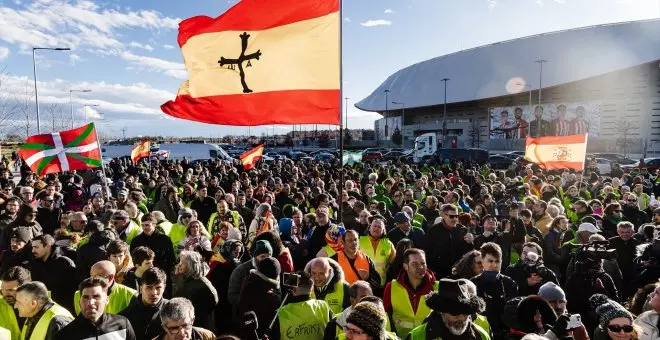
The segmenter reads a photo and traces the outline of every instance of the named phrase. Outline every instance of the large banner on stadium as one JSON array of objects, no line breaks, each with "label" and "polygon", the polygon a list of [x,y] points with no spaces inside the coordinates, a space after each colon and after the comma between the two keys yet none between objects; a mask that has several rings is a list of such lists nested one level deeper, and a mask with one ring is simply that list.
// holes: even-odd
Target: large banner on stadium
[{"label": "large banner on stadium", "polygon": [[601,127],[600,112],[601,102],[579,102],[577,103],[552,103],[535,105],[531,108],[527,105],[522,106],[498,107],[490,109],[490,139],[514,139],[530,137],[555,136],[564,136],[589,133],[590,137],[598,137]]}]

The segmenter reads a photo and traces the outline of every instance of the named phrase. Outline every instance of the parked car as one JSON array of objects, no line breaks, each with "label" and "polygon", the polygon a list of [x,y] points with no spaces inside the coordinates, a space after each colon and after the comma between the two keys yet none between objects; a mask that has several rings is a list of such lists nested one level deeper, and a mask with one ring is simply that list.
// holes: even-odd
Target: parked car
[{"label": "parked car", "polygon": [[395,150],[396,151],[391,151],[384,154],[383,155],[384,160],[387,161],[391,161],[395,162],[399,160],[402,157],[406,156],[406,152],[405,151],[401,151]]},{"label": "parked car", "polygon": [[499,170],[503,170],[507,169],[511,167],[511,165],[515,163],[515,160],[503,155],[490,155],[488,159],[488,163],[492,169]]},{"label": "parked car", "polygon": [[598,172],[602,175],[609,175],[611,171],[612,167],[611,166],[612,161],[608,159],[602,158],[595,158],[595,164],[598,170]]},{"label": "parked car", "polygon": [[378,162],[383,160],[383,155],[381,152],[375,151],[367,151],[365,150],[362,155],[362,160],[365,161],[373,161]]},{"label": "parked car", "polygon": [[587,155],[588,158],[592,157],[608,159],[608,160],[617,162],[621,165],[629,165],[634,164],[639,162],[629,158],[628,158],[621,154],[615,153],[595,153]]},{"label": "parked car", "polygon": [[633,164],[620,165],[622,169],[627,169],[629,170],[635,168],[643,168],[648,169],[649,172],[656,171],[654,170],[660,169],[660,158],[654,157],[652,158],[645,158],[643,164],[640,164],[640,162],[637,162]]},{"label": "parked car", "polygon": [[314,159],[318,160],[317,161],[329,162],[333,162],[338,158],[333,155],[333,154],[326,152],[319,152],[314,155]]}]

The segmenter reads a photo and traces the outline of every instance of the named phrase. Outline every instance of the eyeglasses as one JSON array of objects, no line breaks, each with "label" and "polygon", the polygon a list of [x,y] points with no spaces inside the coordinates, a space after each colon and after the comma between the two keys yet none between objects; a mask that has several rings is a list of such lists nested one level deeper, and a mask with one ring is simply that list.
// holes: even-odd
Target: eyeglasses
[{"label": "eyeglasses", "polygon": [[345,326],[344,328],[344,332],[347,334],[350,334],[357,335],[357,336],[365,334],[365,332],[357,329],[351,328],[349,326]]},{"label": "eyeglasses", "polygon": [[451,219],[459,218],[457,217],[460,215],[455,214],[457,215],[453,215],[447,214],[447,217]]},{"label": "eyeglasses", "polygon": [[182,215],[182,218],[192,218],[192,215],[190,214],[186,214]]},{"label": "eyeglasses", "polygon": [[193,325],[188,323],[186,323],[186,324],[178,326],[172,327],[168,327],[164,325],[163,326],[167,332],[171,335],[175,335],[180,333],[182,331],[187,331],[191,329]]},{"label": "eyeglasses", "polygon": [[633,326],[631,325],[626,325],[622,326],[616,325],[608,325],[607,327],[610,331],[615,333],[619,333],[622,331],[625,333],[631,333],[633,330]]}]

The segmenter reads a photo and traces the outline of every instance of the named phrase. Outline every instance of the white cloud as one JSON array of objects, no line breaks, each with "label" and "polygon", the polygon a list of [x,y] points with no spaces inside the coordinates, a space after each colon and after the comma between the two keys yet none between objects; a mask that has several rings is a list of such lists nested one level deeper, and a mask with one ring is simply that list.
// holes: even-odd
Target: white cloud
[{"label": "white cloud", "polygon": [[344,20],[349,23],[353,22],[352,21],[351,18],[347,17],[344,19]]},{"label": "white cloud", "polygon": [[394,10],[387,8],[389,9],[385,9],[384,12],[386,14],[391,14],[395,13]]},{"label": "white cloud", "polygon": [[140,66],[152,71],[162,71],[167,75],[179,79],[187,79],[187,72],[184,64],[146,56],[140,56],[128,51],[120,52],[120,57],[125,60],[136,66]]},{"label": "white cloud", "polygon": [[385,26],[391,26],[392,24],[393,23],[389,20],[379,19],[377,20],[370,20],[363,22],[360,23],[360,25],[366,27]]},{"label": "white cloud", "polygon": [[165,30],[176,29],[180,19],[167,17],[154,10],[122,11],[114,9],[105,9],[89,1],[84,0],[75,2],[70,2],[63,0],[37,0],[18,8],[0,7],[0,35],[0,39],[10,43],[23,44],[30,46],[42,46],[46,47],[65,46],[73,48],[81,46],[103,49],[120,49],[124,45],[115,38],[121,35],[116,31],[123,29],[141,28],[155,30]]},{"label": "white cloud", "polygon": [[69,60],[71,65],[75,65],[78,62],[84,60],[78,54],[72,53],[70,54],[69,55]]},{"label": "white cloud", "polygon": [[176,47],[173,45],[166,44],[162,46],[164,47],[163,48],[170,50],[168,49],[173,49]]},{"label": "white cloud", "polygon": [[10,52],[8,48],[4,47],[0,47],[0,61],[2,61],[6,59],[9,56]]},{"label": "white cloud", "polygon": [[149,51],[153,51],[154,49],[153,47],[147,44],[143,44],[135,41],[133,41],[128,45],[131,47],[142,49]]}]

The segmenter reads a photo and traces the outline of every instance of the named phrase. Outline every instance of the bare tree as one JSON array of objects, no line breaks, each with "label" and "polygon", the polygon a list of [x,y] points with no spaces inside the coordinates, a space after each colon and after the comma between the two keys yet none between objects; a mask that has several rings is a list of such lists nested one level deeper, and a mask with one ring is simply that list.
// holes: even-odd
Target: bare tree
[{"label": "bare tree", "polygon": [[65,123],[63,120],[63,113],[64,109],[62,104],[56,103],[52,103],[47,105],[45,109],[46,116],[47,116],[51,124],[52,132],[64,130],[63,127]]},{"label": "bare tree", "polygon": [[35,112],[34,103],[34,92],[30,85],[26,81],[24,92],[17,96],[15,99],[17,103],[17,113],[20,118],[15,122],[18,124],[18,128],[24,128],[26,138],[30,136],[32,126],[31,122]]},{"label": "bare tree", "polygon": [[480,146],[481,137],[482,129],[479,121],[475,119],[471,119],[471,120],[468,133],[468,137],[470,138],[471,144],[473,148],[479,148]]},{"label": "bare tree", "polygon": [[8,78],[9,75],[5,66],[0,72],[0,131],[4,134],[10,133],[17,111],[17,106],[10,93],[11,91],[7,88]]},{"label": "bare tree", "polygon": [[632,121],[622,119],[616,123],[616,128],[618,137],[616,141],[616,145],[620,147],[624,156],[628,157],[628,147],[634,145],[635,141],[631,137],[638,128],[634,124]]}]

